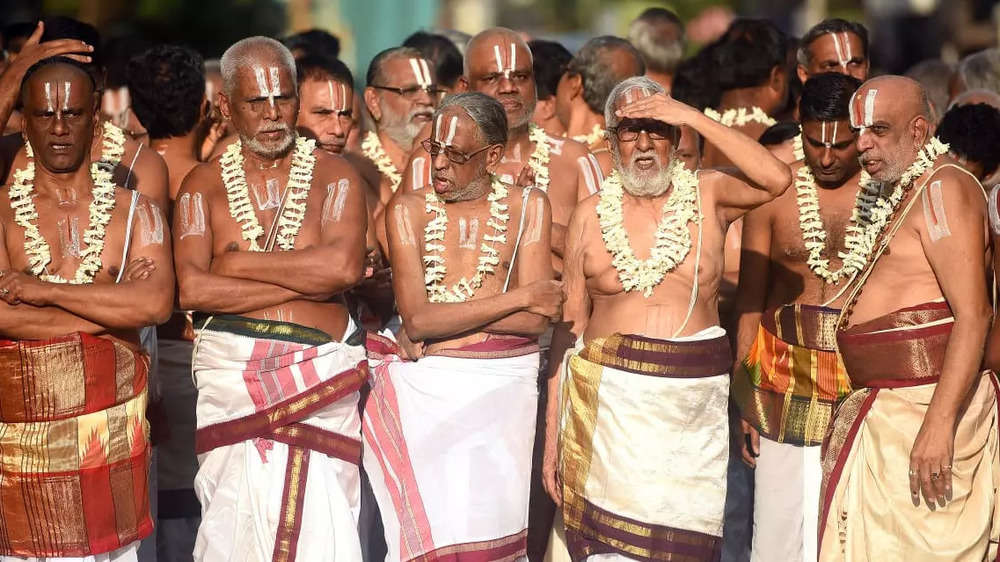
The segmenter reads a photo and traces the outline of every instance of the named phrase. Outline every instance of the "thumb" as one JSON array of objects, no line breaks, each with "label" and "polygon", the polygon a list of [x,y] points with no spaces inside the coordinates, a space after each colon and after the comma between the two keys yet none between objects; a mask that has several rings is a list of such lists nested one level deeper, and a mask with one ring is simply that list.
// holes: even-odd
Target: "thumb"
[{"label": "thumb", "polygon": [[24,46],[37,45],[40,41],[40,39],[44,32],[44,22],[40,20],[37,24],[35,29],[29,37],[25,42]]}]

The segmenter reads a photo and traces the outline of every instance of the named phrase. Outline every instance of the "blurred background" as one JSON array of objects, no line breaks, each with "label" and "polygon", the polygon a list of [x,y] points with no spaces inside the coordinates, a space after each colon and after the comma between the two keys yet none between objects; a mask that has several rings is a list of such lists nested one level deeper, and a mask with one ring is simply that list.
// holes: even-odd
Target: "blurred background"
[{"label": "blurred background", "polygon": [[922,59],[940,58],[947,63],[957,62],[963,54],[996,45],[1000,0],[683,0],[668,2],[642,0],[40,0],[1,0],[0,25],[33,20],[40,16],[67,15],[97,26],[114,51],[116,47],[135,54],[143,45],[166,41],[191,45],[208,58],[219,57],[228,45],[241,38],[256,34],[280,37],[315,27],[329,31],[341,39],[340,58],[361,78],[372,55],[399,42],[416,30],[475,32],[494,25],[508,26],[534,37],[557,40],[574,52],[587,38],[602,34],[625,36],[629,21],[647,8],[658,5],[672,9],[687,23],[688,50],[693,52],[722,33],[734,16],[767,17],[796,37],[825,17],[841,17],[866,23],[872,35],[872,60],[875,71],[901,73]]}]

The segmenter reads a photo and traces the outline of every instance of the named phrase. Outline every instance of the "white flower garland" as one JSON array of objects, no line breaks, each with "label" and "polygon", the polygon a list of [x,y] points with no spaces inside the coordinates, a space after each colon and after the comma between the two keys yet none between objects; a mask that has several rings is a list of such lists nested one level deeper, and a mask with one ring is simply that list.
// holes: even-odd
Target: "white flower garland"
[{"label": "white flower garland", "polygon": [[799,170],[795,184],[800,227],[804,244],[808,252],[807,264],[812,272],[829,284],[839,283],[842,278],[854,276],[859,270],[859,265],[863,265],[871,250],[864,232],[871,226],[864,222],[870,218],[870,209],[878,197],[877,192],[874,196],[863,187],[869,184],[871,178],[863,172],[853,211],[848,225],[845,229],[845,251],[837,254],[843,261],[841,268],[835,271],[829,270],[829,259],[823,258],[826,248],[827,233],[819,211],[820,205],[814,176],[809,166],[803,163]]},{"label": "white flower garland", "polygon": [[391,159],[385,151],[377,134],[373,131],[369,131],[363,141],[361,146],[363,155],[373,162],[380,173],[387,177],[390,181],[390,189],[394,194],[397,190],[402,180],[402,176],[393,163]]},{"label": "white flower garland", "polygon": [[760,123],[770,127],[774,125],[778,122],[768,115],[759,106],[755,106],[748,108],[742,107],[729,109],[722,113],[712,108],[708,107],[704,109],[704,114],[710,118],[720,123],[729,127],[736,126],[742,126],[751,122]]},{"label": "white flower garland", "polygon": [[688,222],[700,222],[702,218],[696,203],[697,199],[698,180],[695,174],[685,168],[682,162],[678,160],[671,167],[672,192],[663,208],[663,215],[655,233],[655,242],[648,259],[641,261],[634,255],[624,223],[623,206],[624,189],[620,175],[616,169],[601,185],[599,202],[596,208],[604,242],[625,292],[641,290],[645,298],[651,296],[653,289],[664,279],[665,275],[674,269],[685,259],[691,248],[691,237]]},{"label": "white flower garland", "polygon": [[551,148],[549,135],[540,127],[532,123],[529,126],[529,140],[534,143],[535,147],[528,163],[534,172],[535,176],[535,187],[547,193],[550,182],[549,169],[550,154]]},{"label": "white flower garland", "polygon": [[87,246],[81,253],[81,261],[73,278],[68,280],[57,275],[43,274],[51,259],[50,248],[34,222],[39,217],[33,200],[34,192],[35,166],[33,160],[33,152],[30,144],[26,143],[27,166],[22,170],[15,170],[9,192],[10,205],[14,212],[14,221],[25,230],[24,247],[31,273],[44,281],[55,283],[90,284],[102,266],[101,257],[105,243],[106,227],[110,222],[115,204],[115,187],[111,173],[103,169],[98,162],[92,162],[90,169],[94,184],[89,211],[89,225],[82,237]]},{"label": "white flower garland", "polygon": [[804,154],[802,133],[801,132],[792,138],[793,155],[796,161],[800,161],[804,159]]},{"label": "white flower garland", "polygon": [[447,272],[444,254],[445,249],[444,240],[448,222],[446,206],[433,189],[428,189],[425,198],[425,211],[436,215],[425,225],[424,244],[426,254],[422,257],[425,268],[425,282],[429,301],[434,303],[449,302],[464,302],[472,298],[477,290],[482,286],[485,276],[494,274],[496,266],[500,264],[500,252],[494,246],[506,243],[507,223],[509,219],[509,206],[503,202],[509,192],[497,175],[492,178],[492,190],[488,197],[490,204],[490,217],[486,224],[494,230],[494,235],[484,234],[475,275],[470,279],[463,277],[449,289],[442,284]]},{"label": "white flower garland", "polygon": [[[277,219],[275,245],[284,250],[293,250],[295,238],[301,228],[306,209],[306,200],[311,184],[313,171],[316,161],[313,151],[315,147],[315,140],[297,137],[292,157],[287,187],[287,198],[283,211]],[[264,231],[258,220],[251,201],[245,172],[241,141],[236,141],[228,146],[220,161],[222,178],[225,187],[230,214],[237,222],[241,223],[242,238],[248,241],[250,251],[262,251],[257,241]]]},{"label": "white flower garland", "polygon": [[122,129],[110,122],[106,122],[102,124],[102,151],[100,162],[106,165],[111,173],[119,164],[124,154],[124,145],[126,140],[126,136]]},{"label": "white flower garland", "polygon": [[591,132],[586,134],[573,136],[572,140],[582,143],[589,147],[604,137],[605,131],[599,124],[595,124]]}]

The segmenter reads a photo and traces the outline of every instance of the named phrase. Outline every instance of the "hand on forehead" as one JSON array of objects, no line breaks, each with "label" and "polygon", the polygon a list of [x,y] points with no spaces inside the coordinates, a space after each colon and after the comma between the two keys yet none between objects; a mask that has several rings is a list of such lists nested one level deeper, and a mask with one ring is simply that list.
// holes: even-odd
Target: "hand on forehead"
[{"label": "hand on forehead", "polygon": [[638,101],[644,98],[649,97],[657,93],[649,88],[644,86],[633,86],[621,92],[616,99],[616,109],[620,109],[630,104]]}]

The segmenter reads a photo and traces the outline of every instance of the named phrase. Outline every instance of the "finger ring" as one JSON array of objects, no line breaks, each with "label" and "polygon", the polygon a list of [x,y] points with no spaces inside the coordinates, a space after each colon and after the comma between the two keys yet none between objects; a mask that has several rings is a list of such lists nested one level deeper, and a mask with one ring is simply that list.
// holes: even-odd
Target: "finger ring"
[{"label": "finger ring", "polygon": [[6,295],[9,293],[9,289],[5,288],[1,289],[0,290],[0,295]]},{"label": "finger ring", "polygon": [[935,473],[931,473],[930,476],[931,480],[935,480],[939,478],[939,473],[933,472]]},{"label": "finger ring", "polygon": [[917,475],[917,471],[912,469],[908,471],[910,476],[914,476]]},{"label": "finger ring", "polygon": [[946,465],[941,468],[944,470],[950,470],[952,469],[952,465]]}]

